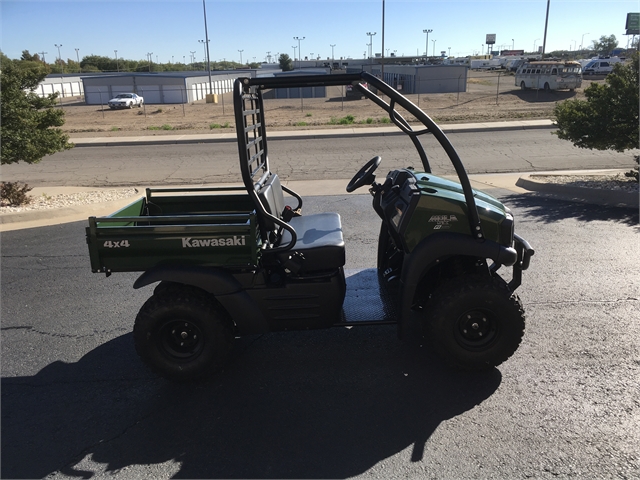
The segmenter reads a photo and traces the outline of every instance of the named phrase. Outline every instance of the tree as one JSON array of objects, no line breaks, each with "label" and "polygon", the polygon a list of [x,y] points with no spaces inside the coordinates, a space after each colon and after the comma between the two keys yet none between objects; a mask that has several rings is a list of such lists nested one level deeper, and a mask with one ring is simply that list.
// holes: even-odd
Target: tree
[{"label": "tree", "polygon": [[2,147],[0,157],[1,165],[21,162],[38,163],[44,156],[73,147],[68,141],[69,137],[58,128],[64,124],[64,111],[55,108],[57,93],[42,99],[32,92],[47,74],[47,69],[43,64],[30,61],[13,61],[2,55],[1,61],[0,82],[2,86],[0,97],[2,107],[0,115],[0,139]]},{"label": "tree", "polygon": [[640,101],[639,88],[639,54],[635,53],[631,62],[627,64],[617,63],[603,84],[593,83],[584,91],[587,100],[570,100],[557,104],[554,110],[558,129],[555,133],[559,138],[571,141],[577,147],[590,149],[623,151],[638,148],[640,136],[640,127],[638,106]]},{"label": "tree", "polygon": [[279,65],[282,71],[290,71],[294,69],[292,59],[285,53],[284,53],[279,56]]},{"label": "tree", "polygon": [[29,50],[22,50],[21,60],[28,61],[34,61],[39,62],[40,58],[38,54],[30,54]]},{"label": "tree", "polygon": [[608,55],[618,46],[618,42],[614,34],[608,36],[604,35],[600,37],[598,41],[594,40],[592,47],[596,54],[601,55]]}]

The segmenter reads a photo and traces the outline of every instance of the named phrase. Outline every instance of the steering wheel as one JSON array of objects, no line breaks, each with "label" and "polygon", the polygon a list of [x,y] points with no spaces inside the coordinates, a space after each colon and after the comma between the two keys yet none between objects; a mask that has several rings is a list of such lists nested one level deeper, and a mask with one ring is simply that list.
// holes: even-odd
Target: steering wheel
[{"label": "steering wheel", "polygon": [[361,187],[365,185],[371,185],[375,180],[375,176],[373,173],[381,163],[381,156],[376,156],[370,160],[359,170],[346,187],[346,191],[350,193]]}]

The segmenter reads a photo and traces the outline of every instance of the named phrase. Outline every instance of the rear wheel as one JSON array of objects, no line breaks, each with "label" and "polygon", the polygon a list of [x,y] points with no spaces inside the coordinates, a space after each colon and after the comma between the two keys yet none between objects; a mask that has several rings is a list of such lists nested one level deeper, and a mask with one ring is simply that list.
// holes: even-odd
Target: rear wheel
[{"label": "rear wheel", "polygon": [[545,82],[544,87],[544,91],[546,92],[550,92],[550,86],[548,82]]},{"label": "rear wheel", "polygon": [[504,281],[499,277],[486,277],[474,275],[465,275],[448,281],[436,290],[431,298],[427,317],[427,330],[434,349],[445,361],[455,367],[467,370],[482,370],[497,366],[512,356],[521,342],[524,333],[525,319],[523,308],[517,295],[511,292]]},{"label": "rear wheel", "polygon": [[148,367],[157,374],[174,381],[189,381],[204,377],[221,369],[231,350],[234,338],[231,321],[210,295],[198,289],[186,286],[178,287],[172,284],[171,288],[161,289],[144,304],[137,316],[134,327],[134,342],[137,353]]},{"label": "rear wheel", "polygon": [[521,81],[520,87],[522,91],[526,90],[526,85],[524,81]]}]

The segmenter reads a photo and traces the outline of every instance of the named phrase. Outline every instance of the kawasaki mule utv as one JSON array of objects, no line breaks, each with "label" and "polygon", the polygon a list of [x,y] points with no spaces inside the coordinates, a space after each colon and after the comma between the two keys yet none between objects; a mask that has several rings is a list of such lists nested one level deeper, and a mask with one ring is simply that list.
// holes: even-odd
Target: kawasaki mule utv
[{"label": "kawasaki mule utv", "polygon": [[[93,272],[142,271],[133,288],[159,283],[138,314],[134,326],[134,343],[139,356],[154,372],[175,381],[189,381],[219,370],[230,352],[235,337],[279,331],[394,323],[400,339],[427,337],[436,352],[454,367],[472,370],[491,368],[507,360],[517,349],[524,333],[525,315],[516,291],[534,252],[527,242],[514,233],[514,220],[509,210],[493,197],[472,189],[460,158],[443,132],[426,114],[396,90],[366,72],[355,74],[237,79],[234,88],[234,104],[242,186],[232,187],[146,189],[146,196],[108,217],[91,217],[86,232]],[[349,85],[387,112],[390,121],[409,137],[415,146],[422,165],[420,169],[406,168],[390,171],[379,184],[374,173],[382,161],[378,156],[367,162],[346,186],[347,193],[368,185],[380,224],[376,268],[345,276],[345,246],[340,216],[335,212],[301,215],[302,197],[281,184],[278,174],[270,168],[262,91],[275,88],[302,88]],[[444,149],[457,173],[458,183],[434,175],[419,136],[432,135]],[[423,125],[417,131],[400,113],[398,105]],[[497,273],[502,266],[512,267],[508,282]]]}]

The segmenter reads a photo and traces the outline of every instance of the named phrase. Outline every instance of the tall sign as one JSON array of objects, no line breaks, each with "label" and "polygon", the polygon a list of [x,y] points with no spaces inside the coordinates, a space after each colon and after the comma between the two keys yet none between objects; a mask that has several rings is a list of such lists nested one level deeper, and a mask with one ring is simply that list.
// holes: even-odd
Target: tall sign
[{"label": "tall sign", "polygon": [[492,45],[496,43],[496,34],[487,34],[485,43],[488,45]]},{"label": "tall sign", "polygon": [[636,35],[640,34],[640,13],[628,13],[626,20],[626,35]]}]

